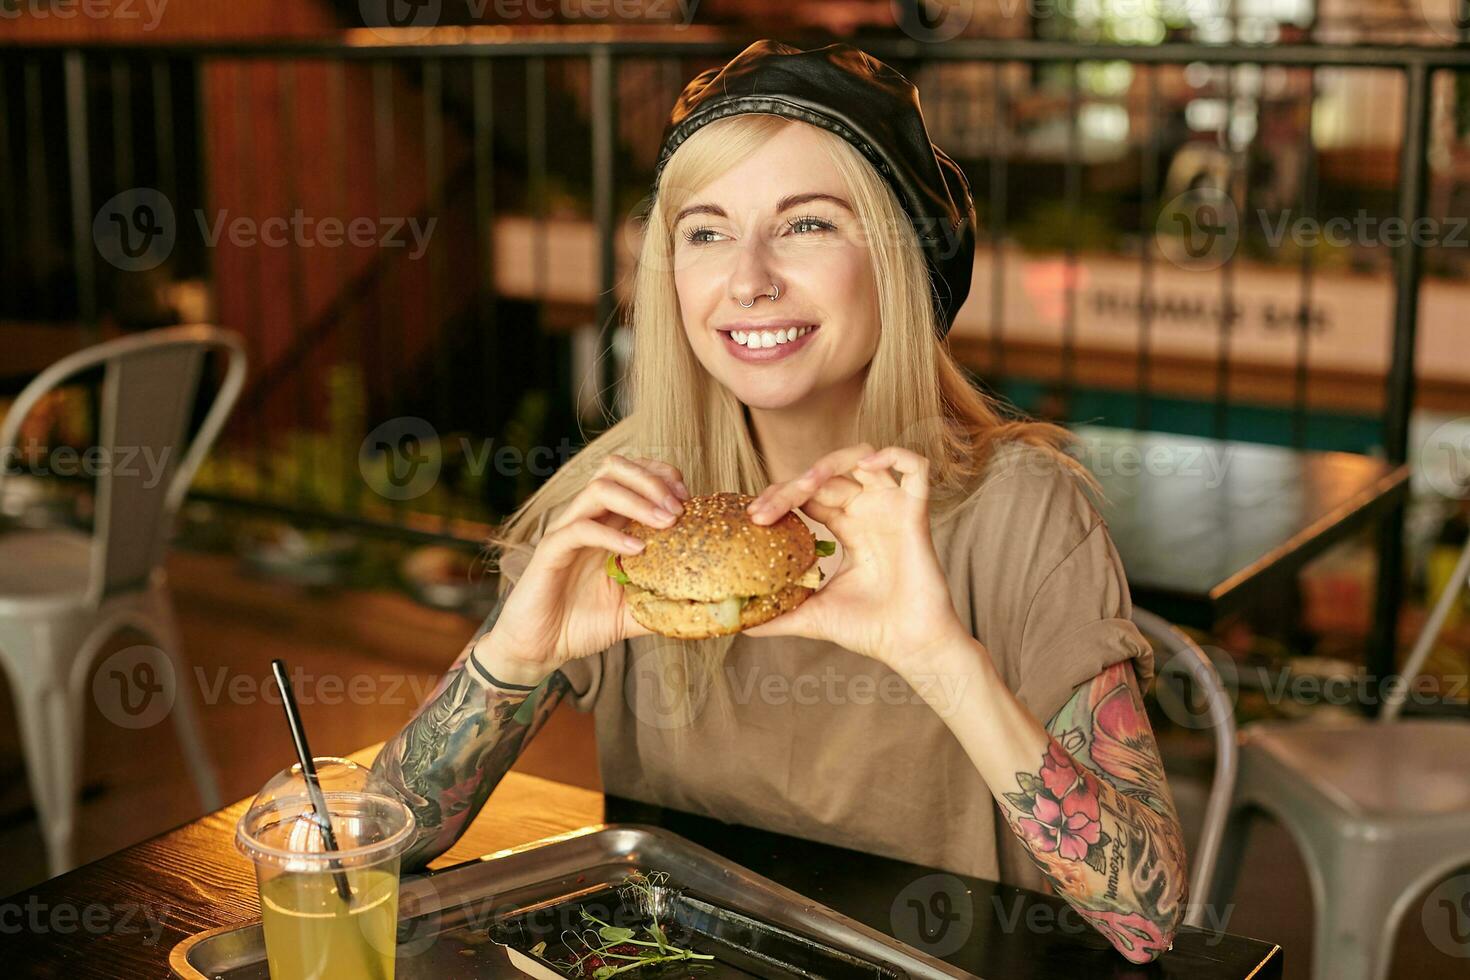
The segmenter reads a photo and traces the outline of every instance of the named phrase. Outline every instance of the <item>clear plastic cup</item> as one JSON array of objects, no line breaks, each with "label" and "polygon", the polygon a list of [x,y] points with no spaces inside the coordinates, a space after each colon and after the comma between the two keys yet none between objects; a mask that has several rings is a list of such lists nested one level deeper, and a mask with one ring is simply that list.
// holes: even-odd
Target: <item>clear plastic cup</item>
[{"label": "clear plastic cup", "polygon": [[350,760],[329,757],[314,759],[338,850],[329,851],[299,763],[279,773],[266,783],[236,827],[236,846],[255,864],[271,980],[324,980],[341,977],[388,980],[394,977],[400,858],[412,839],[416,823],[412,813],[378,775]]}]

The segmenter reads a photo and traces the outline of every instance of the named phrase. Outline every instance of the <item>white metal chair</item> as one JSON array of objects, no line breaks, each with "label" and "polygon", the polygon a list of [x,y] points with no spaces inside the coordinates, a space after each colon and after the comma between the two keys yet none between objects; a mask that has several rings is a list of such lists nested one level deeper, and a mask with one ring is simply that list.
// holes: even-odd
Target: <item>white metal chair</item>
[{"label": "white metal chair", "polygon": [[1387,974],[1397,930],[1410,902],[1427,886],[1470,861],[1470,724],[1451,719],[1398,719],[1409,689],[1422,669],[1449,612],[1470,574],[1469,542],[1416,641],[1397,685],[1389,689],[1379,721],[1357,720],[1327,724],[1256,723],[1242,729],[1240,767],[1236,793],[1219,856],[1220,866],[1209,901],[1223,907],[1230,899],[1252,818],[1257,810],[1271,814],[1287,828],[1305,858],[1314,899],[1313,977],[1317,980],[1382,980]]},{"label": "white metal chair", "polygon": [[1200,702],[1202,713],[1197,716],[1193,708],[1170,712],[1171,716],[1197,727],[1210,727],[1215,745],[1215,767],[1190,880],[1190,900],[1184,920],[1186,925],[1201,927],[1207,925],[1205,897],[1211,890],[1216,861],[1230,808],[1237,767],[1236,731],[1233,701],[1211,659],[1188,635],[1161,617],[1134,606],[1131,619],[1155,650],[1157,663],[1156,698],[1179,697],[1169,685],[1176,678],[1186,679],[1193,686],[1193,694]]},{"label": "white metal chair", "polygon": [[[82,772],[83,723],[89,673],[102,644],[125,626],[147,634],[166,660],[163,679],[172,695],[172,717],[190,773],[206,809],[219,808],[220,794],[197,719],[163,563],[177,511],[198,468],[221,429],[242,388],[246,366],[244,346],[236,334],[208,325],[163,328],[117,339],[79,351],[46,368],[22,392],[0,426],[0,460],[11,459],[22,421],[43,395],[84,370],[102,368],[94,528],[91,535],[64,528],[17,530],[0,534],[0,661],[14,692],[30,784],[53,876],[73,867],[77,799]],[[211,349],[228,356],[225,377],[196,436],[182,451],[200,383],[203,358]],[[164,463],[152,470],[141,462],[149,452]]]}]

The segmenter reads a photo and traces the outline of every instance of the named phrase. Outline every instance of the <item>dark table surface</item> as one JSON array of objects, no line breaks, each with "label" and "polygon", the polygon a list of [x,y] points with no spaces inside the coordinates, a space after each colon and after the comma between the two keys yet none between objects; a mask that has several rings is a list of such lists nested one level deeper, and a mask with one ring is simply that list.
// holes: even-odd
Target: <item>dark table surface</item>
[{"label": "dark table surface", "polygon": [[1079,457],[1101,482],[1106,499],[1100,507],[1126,569],[1134,602],[1179,623],[1206,628],[1225,615],[1245,609],[1265,593],[1286,586],[1308,560],[1384,515],[1407,495],[1409,469],[1367,456],[1337,452],[1308,451],[1251,443],[1092,426],[1078,427]]},{"label": "dark table surface", "polygon": [[[601,822],[635,822],[661,825],[865,924],[931,952],[976,975],[988,978],[1219,978],[1268,980],[1282,976],[1282,953],[1271,943],[1189,928],[1179,933],[1173,950],[1147,968],[1128,964],[1059,900],[1036,893],[643,805],[519,773],[509,774],[461,841],[432,865],[436,870],[495,851]],[[167,977],[169,950],[185,937],[204,930],[244,922],[259,915],[253,870],[233,846],[233,828],[245,806],[243,801],[18,894],[0,903],[0,946],[11,971],[19,965],[25,976],[67,978]],[[355,755],[370,760],[377,747]]]}]

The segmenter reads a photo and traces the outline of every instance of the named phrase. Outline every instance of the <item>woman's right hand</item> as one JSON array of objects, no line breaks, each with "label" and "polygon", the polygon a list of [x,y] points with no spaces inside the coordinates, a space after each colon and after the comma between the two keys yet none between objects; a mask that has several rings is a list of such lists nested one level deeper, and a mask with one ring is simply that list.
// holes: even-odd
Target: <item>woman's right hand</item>
[{"label": "woman's right hand", "polygon": [[672,465],[645,457],[627,458],[613,453],[604,460],[586,487],[548,524],[527,565],[508,595],[494,627],[477,642],[473,655],[496,678],[512,684],[536,685],[564,662],[602,651],[623,639],[650,634],[631,615],[625,603],[623,587],[605,573],[607,553],[634,554],[642,550],[643,543],[622,531],[631,519],[656,528],[672,526],[689,495],[680,472]]}]

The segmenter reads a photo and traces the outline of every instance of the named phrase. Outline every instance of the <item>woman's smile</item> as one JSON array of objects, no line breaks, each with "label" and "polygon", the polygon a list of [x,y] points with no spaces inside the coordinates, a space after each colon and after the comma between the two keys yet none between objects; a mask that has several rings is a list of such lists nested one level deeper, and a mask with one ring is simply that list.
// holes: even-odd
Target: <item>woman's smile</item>
[{"label": "woman's smile", "polygon": [[795,354],[806,346],[809,338],[819,329],[819,325],[782,320],[731,324],[718,329],[727,352],[737,359],[752,363],[764,363],[784,359]]}]

